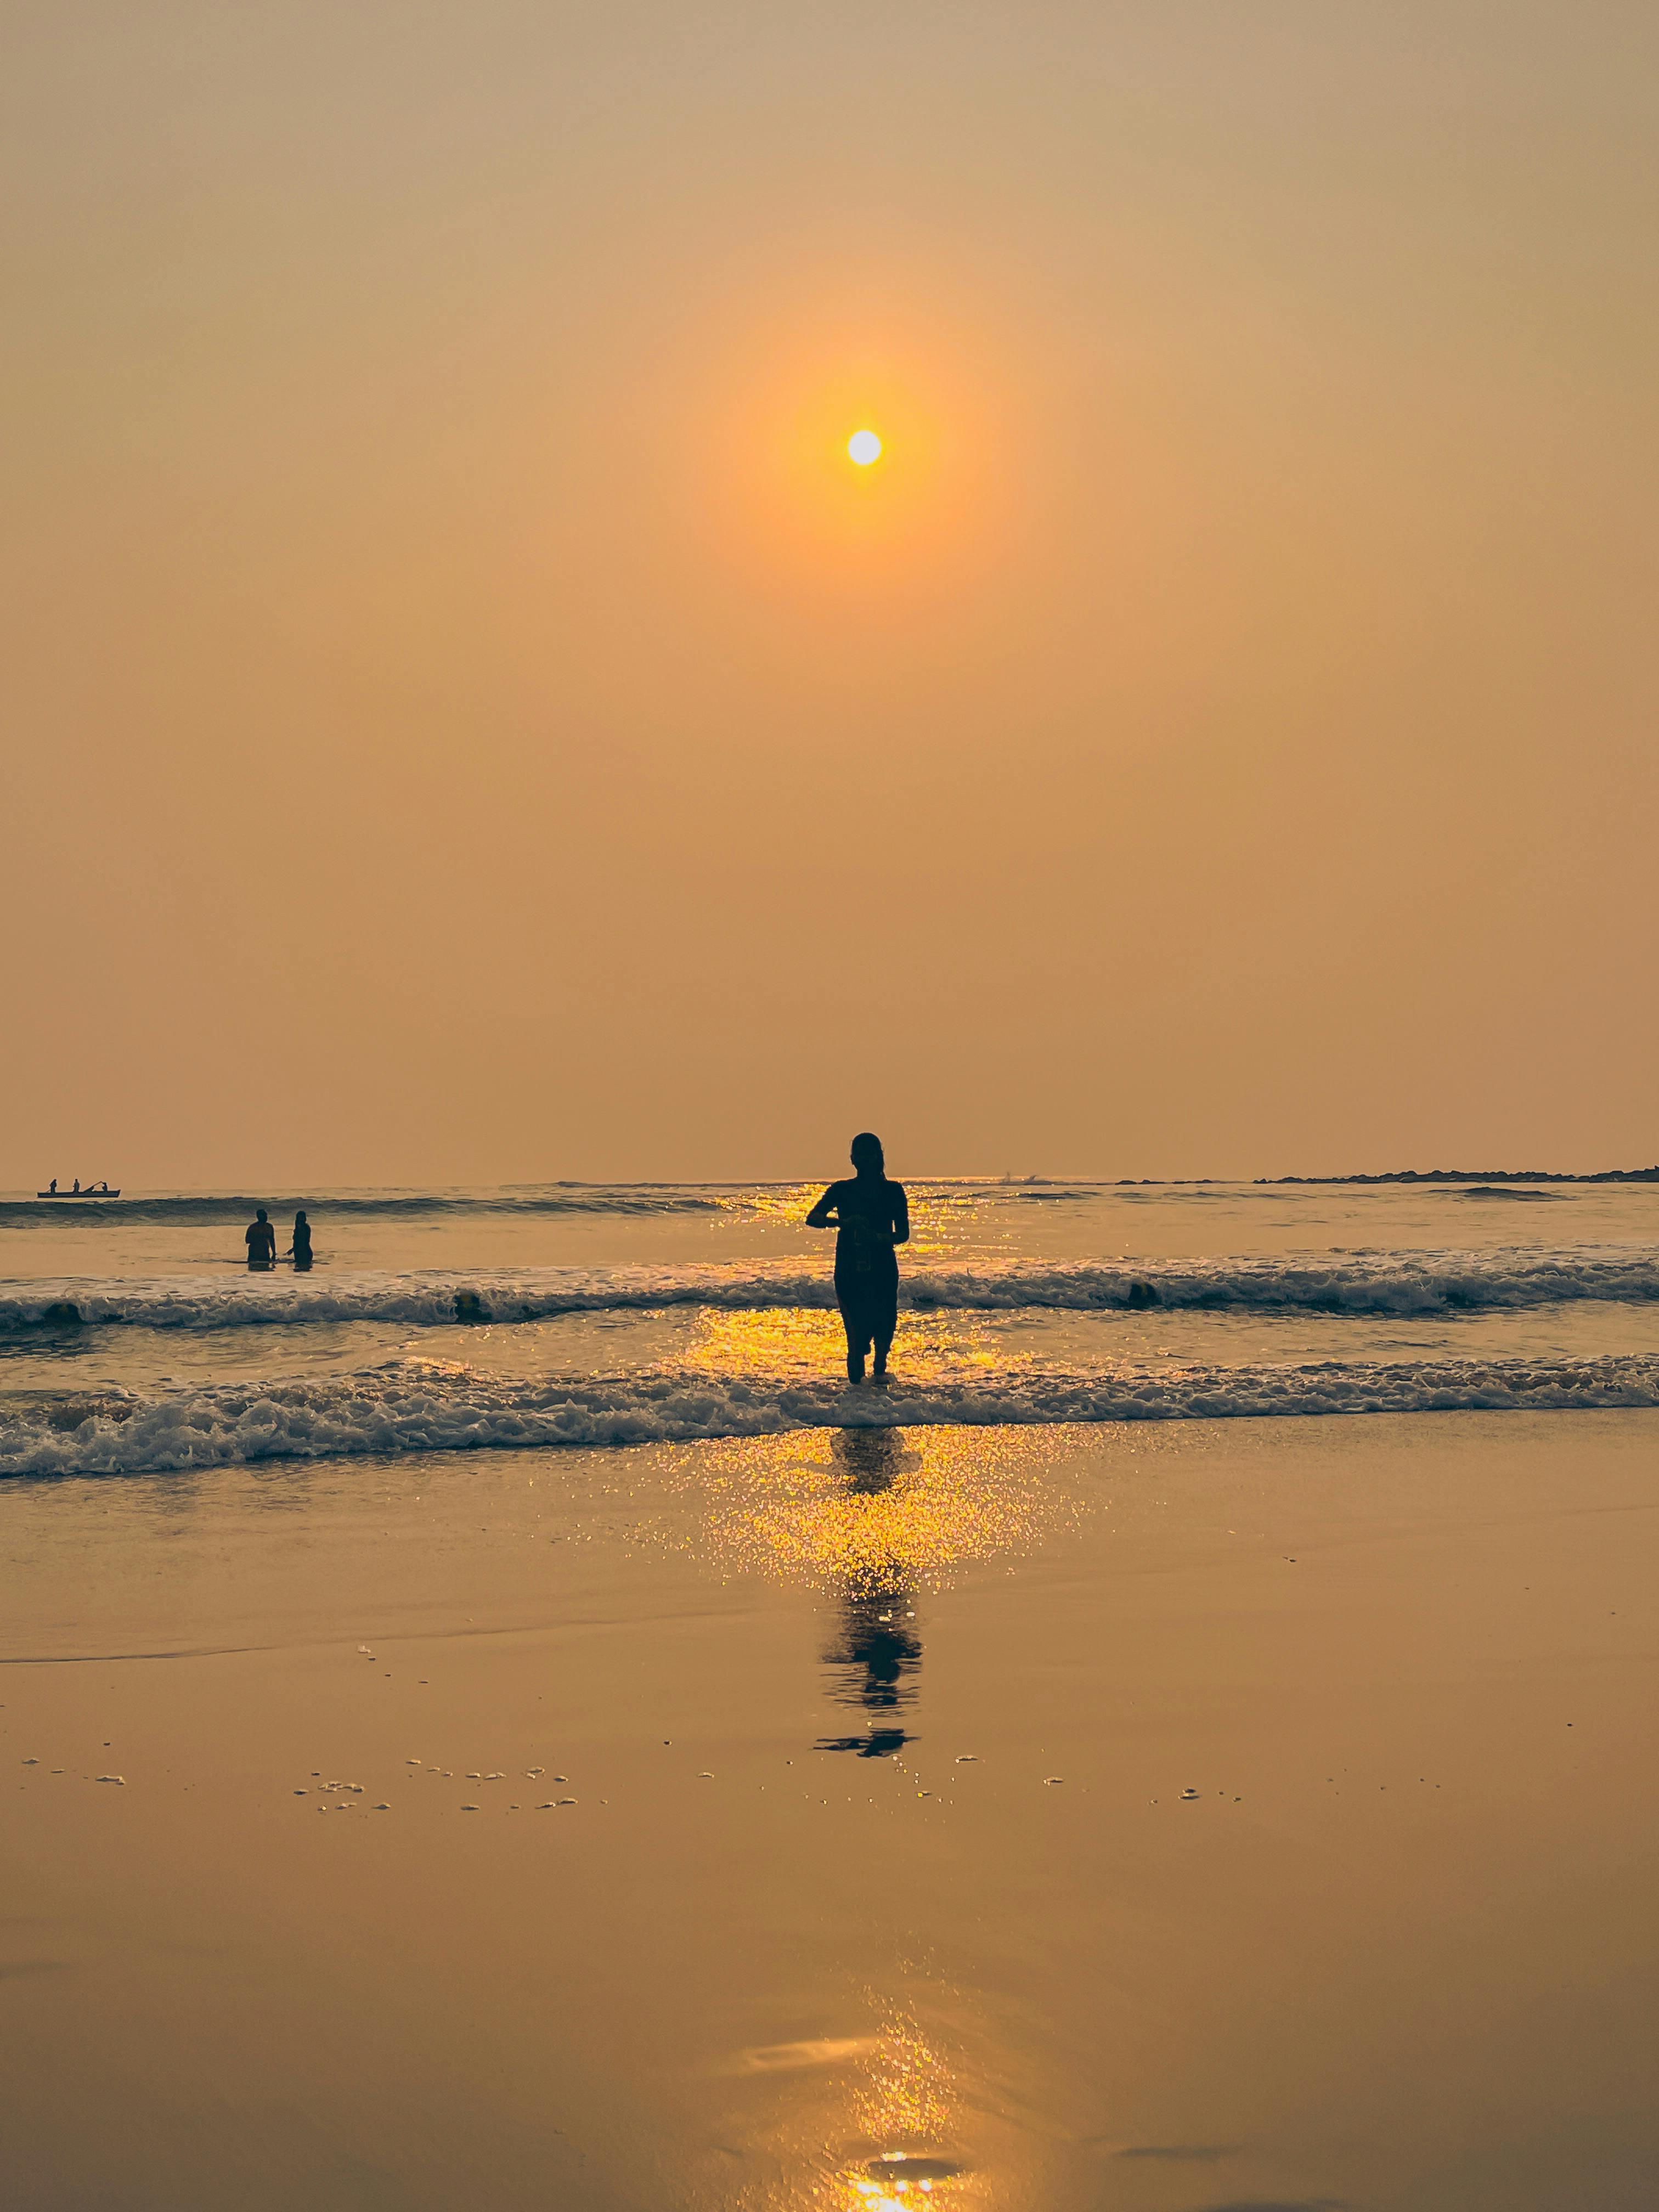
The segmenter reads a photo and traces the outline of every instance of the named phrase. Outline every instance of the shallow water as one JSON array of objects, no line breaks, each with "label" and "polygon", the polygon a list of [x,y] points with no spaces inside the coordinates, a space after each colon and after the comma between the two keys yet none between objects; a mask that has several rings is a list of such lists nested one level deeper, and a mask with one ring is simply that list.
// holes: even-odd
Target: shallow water
[{"label": "shallow water", "polygon": [[[267,1458],[672,1439],[846,1424],[1027,1423],[1522,1407],[1569,1409],[1659,1404],[1659,1188],[914,1184],[914,1241],[902,1255],[904,1309],[889,1390],[844,1391],[827,1239],[804,1228],[813,1187],[551,1188],[309,1195],[318,1266],[252,1275],[236,1257],[252,1200],[186,1194],[140,1194],[87,1209],[15,1198],[0,1203],[0,1473],[123,1473]],[[270,1200],[285,1241],[293,1202]]]}]

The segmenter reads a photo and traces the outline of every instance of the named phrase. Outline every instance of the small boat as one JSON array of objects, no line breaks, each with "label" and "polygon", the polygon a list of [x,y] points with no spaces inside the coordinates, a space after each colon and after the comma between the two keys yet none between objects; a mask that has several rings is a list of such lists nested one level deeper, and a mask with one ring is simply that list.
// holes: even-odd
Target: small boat
[{"label": "small boat", "polygon": [[111,1188],[103,1187],[76,1190],[47,1189],[36,1192],[37,1198],[41,1200],[114,1199],[121,1195],[120,1188]]}]

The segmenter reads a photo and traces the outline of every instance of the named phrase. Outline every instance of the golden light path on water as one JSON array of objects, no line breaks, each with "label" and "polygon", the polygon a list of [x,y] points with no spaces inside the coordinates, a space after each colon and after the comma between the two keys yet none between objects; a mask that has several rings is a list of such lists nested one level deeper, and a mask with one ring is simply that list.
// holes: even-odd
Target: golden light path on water
[{"label": "golden light path on water", "polygon": [[[957,1182],[908,1188],[911,1239],[901,1255],[901,1267],[920,1261],[941,1260],[969,1251],[981,1255],[1012,1245],[1013,1228],[1005,1220],[993,1226],[987,1218],[985,1198],[1007,1194],[1005,1186],[965,1178]],[[722,1210],[751,1218],[769,1226],[798,1228],[825,1186],[816,1182],[748,1190],[716,1199]],[[833,1237],[824,1236],[822,1247],[827,1261],[833,1248]]]},{"label": "golden light path on water", "polygon": [[[752,1310],[710,1310],[700,1316],[696,1335],[682,1354],[685,1364],[724,1377],[751,1377],[769,1386],[793,1372],[804,1382],[820,1384],[844,1372],[844,1338],[839,1315],[831,1309],[769,1308]],[[977,1368],[988,1372],[1006,1367],[1008,1358],[985,1315],[902,1311],[893,1358],[896,1381],[917,1377],[946,1362],[954,1375]],[[848,1407],[850,1420],[881,1425],[884,1401],[872,1384],[860,1408]]]},{"label": "golden light path on water", "polygon": [[[866,1735],[836,1740],[819,1748],[873,1748],[887,1731],[896,1750],[908,1741],[901,1721],[921,1653],[919,1597],[946,1588],[966,1570],[1022,1553],[1084,1510],[1062,1468],[1074,1448],[1057,1433],[950,1426],[902,1428],[880,1422],[883,1401],[872,1389],[850,1398],[848,1425],[675,1447],[666,1455],[670,1485],[699,1499],[690,1542],[725,1577],[754,1574],[807,1588],[833,1601],[839,1638],[825,1659],[851,1686],[836,1694],[866,1709]],[[982,2154],[996,2101],[984,2093],[988,2054],[1000,2044],[971,1991],[933,1985],[925,2000],[930,2024],[919,2018],[916,1999],[930,1977],[896,1959],[896,1973],[912,1990],[866,1989],[854,2004],[866,2032],[745,2053],[738,2070],[775,2082],[752,2124],[780,2179],[741,2200],[757,2212],[895,2212],[989,2202]],[[799,1369],[820,1379],[840,1363],[842,1331],[835,1313],[775,1310],[710,1314],[700,1328],[693,1361],[723,1376]],[[910,1358],[921,1355],[930,1323],[908,1316],[903,1328]]]},{"label": "golden light path on water", "polygon": [[[696,1541],[713,1545],[724,1571],[780,1576],[849,1595],[939,1586],[960,1565],[1024,1547],[1076,1508],[1057,1491],[1054,1477],[1061,1444],[1038,1431],[948,1426],[898,1428],[881,1423],[879,1395],[870,1388],[850,1403],[870,1418],[845,1425],[677,1448],[672,1457],[682,1480],[697,1487],[707,1504]],[[772,1310],[709,1315],[700,1328],[691,1362],[722,1376],[775,1375],[792,1367],[818,1377],[835,1370],[842,1349],[839,1318],[832,1312]],[[928,1322],[906,1316],[906,1343],[912,1358],[926,1357]],[[957,1341],[954,1359],[992,1366],[991,1349],[963,1352]]]}]

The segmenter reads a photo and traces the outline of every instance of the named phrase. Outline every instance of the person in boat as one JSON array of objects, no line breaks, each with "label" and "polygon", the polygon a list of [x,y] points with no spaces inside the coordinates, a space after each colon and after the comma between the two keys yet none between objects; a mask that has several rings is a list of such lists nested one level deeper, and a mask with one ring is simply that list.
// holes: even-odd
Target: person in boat
[{"label": "person in boat", "polygon": [[295,1214],[289,1254],[296,1271],[308,1271],[313,1264],[311,1232],[305,1210],[298,1210]]},{"label": "person in boat", "polygon": [[50,1180],[49,1192],[51,1195],[54,1196],[58,1194],[58,1180],[55,1176]]},{"label": "person in boat", "polygon": [[855,1176],[830,1184],[806,1217],[808,1227],[837,1229],[834,1284],[846,1334],[848,1376],[852,1383],[864,1380],[866,1357],[874,1349],[873,1378],[884,1380],[896,1321],[898,1273],[895,1247],[909,1240],[908,1200],[903,1186],[885,1177],[884,1150],[877,1135],[865,1131],[853,1139],[850,1156]]},{"label": "person in boat", "polygon": [[268,1218],[266,1210],[262,1206],[256,1210],[256,1219],[246,1231],[245,1240],[247,1249],[247,1264],[251,1269],[268,1269],[274,1264],[276,1255],[275,1231]]},{"label": "person in boat", "polygon": [[79,1178],[74,1180],[71,1194],[80,1194],[81,1188]]}]

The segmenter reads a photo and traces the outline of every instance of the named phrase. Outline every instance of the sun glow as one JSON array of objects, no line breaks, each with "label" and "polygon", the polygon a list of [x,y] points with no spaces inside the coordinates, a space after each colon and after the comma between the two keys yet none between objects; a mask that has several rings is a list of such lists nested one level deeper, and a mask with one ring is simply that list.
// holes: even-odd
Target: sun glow
[{"label": "sun glow", "polygon": [[856,431],[848,440],[847,450],[853,461],[861,467],[869,465],[878,459],[883,450],[881,440],[873,431],[866,428]]}]

